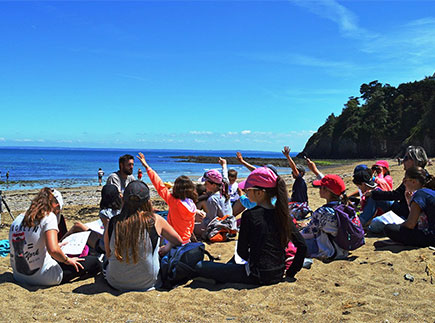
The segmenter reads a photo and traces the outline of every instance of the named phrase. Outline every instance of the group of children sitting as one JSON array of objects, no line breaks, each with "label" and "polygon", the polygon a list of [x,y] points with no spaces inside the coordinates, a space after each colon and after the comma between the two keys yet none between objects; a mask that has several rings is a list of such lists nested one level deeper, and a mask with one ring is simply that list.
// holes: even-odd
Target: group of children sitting
[{"label": "group of children sitting", "polygon": [[[224,241],[238,233],[236,256],[226,263],[200,261],[192,268],[196,276],[212,279],[218,282],[244,283],[258,285],[278,283],[285,277],[293,278],[302,267],[306,258],[316,258],[326,261],[346,258],[350,251],[362,245],[364,241],[351,242],[351,231],[347,231],[349,245],[339,240],[345,224],[358,234],[363,229],[378,234],[383,233],[394,241],[415,246],[435,246],[435,180],[425,169],[427,157],[423,147],[409,146],[404,159],[405,176],[401,185],[394,191],[387,161],[379,161],[370,168],[365,165],[358,165],[353,172],[353,181],[359,190],[347,197],[345,183],[340,176],[333,174],[323,175],[311,159],[306,158],[307,167],[318,178],[312,182],[326,203],[313,212],[309,208],[304,166],[296,165],[290,156],[290,149],[284,146],[283,153],[291,166],[294,182],[290,199],[285,182],[272,164],[257,168],[245,161],[241,154],[237,153],[238,160],[251,171],[246,180],[237,183],[237,171],[227,169],[227,160],[219,158],[221,170],[213,169],[204,173],[201,184],[196,185],[186,176],[177,177],[171,190],[148,164],[143,154],[139,153],[137,157],[145,169],[153,186],[169,207],[166,219],[152,210],[149,187],[143,181],[132,181],[120,195],[115,185],[106,184],[101,191],[100,216],[104,226],[104,234],[91,233],[87,241],[92,250],[79,255],[65,255],[60,247],[62,238],[75,231],[88,230],[86,226],[78,224],[68,233],[59,231],[64,221],[60,213],[63,202],[59,192],[45,188],[41,190],[25,213],[17,217],[10,227],[11,261],[14,277],[17,281],[35,285],[54,285],[71,280],[79,276],[96,275],[101,269],[108,284],[117,290],[150,290],[159,286],[160,258],[166,255],[171,249],[197,240]],[[296,221],[304,218],[311,212],[309,223],[302,224]],[[294,250],[290,260],[287,253],[290,249]],[[389,210],[394,216],[382,216]],[[242,212],[241,219],[235,219]]]}]

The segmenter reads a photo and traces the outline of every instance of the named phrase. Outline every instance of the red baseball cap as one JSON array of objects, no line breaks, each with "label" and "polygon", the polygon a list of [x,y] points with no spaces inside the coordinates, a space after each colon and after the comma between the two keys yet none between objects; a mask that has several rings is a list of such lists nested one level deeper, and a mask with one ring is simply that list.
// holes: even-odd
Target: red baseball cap
[{"label": "red baseball cap", "polygon": [[323,186],[330,190],[330,191],[336,195],[341,195],[345,190],[346,189],[345,184],[343,180],[340,176],[333,174],[329,174],[324,176],[321,180],[317,180],[313,181],[313,185],[317,187]]}]

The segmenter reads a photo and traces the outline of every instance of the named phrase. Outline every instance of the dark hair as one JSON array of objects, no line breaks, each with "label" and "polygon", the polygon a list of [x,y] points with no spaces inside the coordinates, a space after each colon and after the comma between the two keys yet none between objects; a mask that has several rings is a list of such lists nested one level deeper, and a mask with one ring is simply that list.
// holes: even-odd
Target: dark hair
[{"label": "dark hair", "polygon": [[196,184],[196,187],[195,188],[198,195],[199,196],[201,196],[205,194],[206,193],[206,189],[204,184]]},{"label": "dark hair", "polygon": [[224,197],[226,202],[230,199],[229,190],[229,182],[228,184],[227,180],[223,180],[220,190],[221,193]]},{"label": "dark hair", "polygon": [[300,175],[302,178],[305,174],[305,168],[304,166],[300,164],[296,164],[296,168],[300,174]]},{"label": "dark hair", "polygon": [[229,169],[228,172],[228,177],[237,177],[238,173],[235,169]]},{"label": "dark hair", "polygon": [[119,164],[123,164],[127,161],[133,159],[134,161],[134,157],[133,156],[129,154],[126,154],[122,156],[119,159]]},{"label": "dark hair", "polygon": [[195,186],[188,176],[182,175],[177,178],[172,189],[172,193],[173,197],[182,200],[189,198],[196,202],[198,198],[198,194],[196,190]]},{"label": "dark hair", "polygon": [[276,182],[277,184],[275,188],[264,188],[265,191],[269,199],[276,196],[275,210],[275,214],[277,221],[281,244],[283,248],[287,247],[288,243],[292,238],[293,232],[296,228],[293,223],[289,223],[292,221],[289,213],[288,202],[288,197],[286,184],[284,180],[278,175]]},{"label": "dark hair", "polygon": [[415,166],[418,166],[424,168],[428,162],[428,158],[426,153],[423,147],[419,146],[408,146],[406,150],[405,157],[408,156],[414,161]]},{"label": "dark hair", "polygon": [[100,210],[110,208],[114,210],[120,210],[122,207],[122,199],[116,186],[112,184],[108,184],[104,185],[101,192],[100,209]]},{"label": "dark hair", "polygon": [[433,190],[435,189],[435,178],[434,176],[429,174],[426,170],[421,167],[414,167],[416,166],[409,168],[405,173],[405,178],[415,179],[419,181],[424,187],[429,188]]}]

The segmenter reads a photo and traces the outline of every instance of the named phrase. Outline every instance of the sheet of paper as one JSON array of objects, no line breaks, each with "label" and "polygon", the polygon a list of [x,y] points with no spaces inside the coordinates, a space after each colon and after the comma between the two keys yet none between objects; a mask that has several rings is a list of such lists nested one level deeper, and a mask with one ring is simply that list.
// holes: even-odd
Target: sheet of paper
[{"label": "sheet of paper", "polygon": [[101,234],[104,234],[104,226],[101,220],[102,219],[98,219],[98,220],[84,224],[91,230],[97,232]]},{"label": "sheet of paper", "polygon": [[85,231],[83,232],[75,233],[65,238],[62,242],[66,242],[66,244],[61,247],[62,251],[66,254],[71,255],[80,255],[82,252],[85,246],[89,236],[91,232],[89,231]]},{"label": "sheet of paper", "polygon": [[237,250],[237,242],[236,240],[235,249],[235,260],[236,264],[246,264],[247,262],[247,261],[243,259],[238,255]]},{"label": "sheet of paper", "polygon": [[376,218],[379,219],[382,223],[387,224],[400,224],[404,222],[404,220],[393,212],[394,211],[389,211],[378,217]]}]

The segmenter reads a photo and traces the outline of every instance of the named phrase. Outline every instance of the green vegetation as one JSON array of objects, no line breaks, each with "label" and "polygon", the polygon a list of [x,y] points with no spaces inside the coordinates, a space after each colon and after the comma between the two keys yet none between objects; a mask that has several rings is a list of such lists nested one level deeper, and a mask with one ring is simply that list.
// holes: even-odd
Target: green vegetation
[{"label": "green vegetation", "polygon": [[430,155],[435,155],[435,128],[433,124],[435,120],[435,74],[431,77],[427,77],[423,80],[401,84],[396,88],[388,84],[384,85],[376,81],[361,85],[360,89],[361,97],[350,97],[339,116],[331,114],[326,121],[308,141],[304,150],[306,155],[316,158],[359,158],[392,157],[400,153],[407,145],[422,145]]}]

